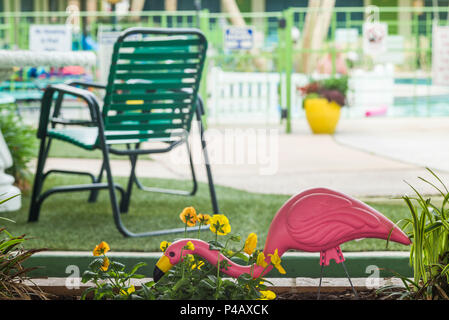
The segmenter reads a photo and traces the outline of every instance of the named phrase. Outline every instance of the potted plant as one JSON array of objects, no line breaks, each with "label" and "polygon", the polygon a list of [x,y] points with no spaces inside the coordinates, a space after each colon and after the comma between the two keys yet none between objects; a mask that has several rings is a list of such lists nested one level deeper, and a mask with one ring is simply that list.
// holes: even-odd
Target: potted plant
[{"label": "potted plant", "polygon": [[340,110],[346,103],[346,94],[348,86],[348,76],[340,76],[318,81],[312,81],[307,85],[299,89],[304,97],[303,102],[303,107],[305,110],[307,119],[312,132],[316,134],[333,134],[340,118]]}]

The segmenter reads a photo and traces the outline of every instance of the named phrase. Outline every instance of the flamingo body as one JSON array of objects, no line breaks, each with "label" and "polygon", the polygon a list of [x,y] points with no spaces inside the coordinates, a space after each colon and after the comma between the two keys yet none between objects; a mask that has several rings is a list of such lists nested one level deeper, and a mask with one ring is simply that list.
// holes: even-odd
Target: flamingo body
[{"label": "flamingo body", "polygon": [[387,218],[376,210],[360,201],[339,192],[324,188],[313,188],[305,191],[289,199],[280,209],[271,223],[266,242],[265,251],[272,252],[278,247],[279,255],[290,249],[311,252],[321,252],[320,263],[329,264],[329,260],[333,259],[337,262],[345,261],[339,247],[344,242],[362,238],[372,238],[387,239],[407,245],[411,244],[409,238]]},{"label": "flamingo body", "polygon": [[[339,192],[324,188],[313,188],[305,191],[289,199],[279,210],[272,220],[265,244],[264,252],[267,264],[270,264],[269,254],[273,254],[277,249],[279,257],[288,250],[295,250],[311,252],[320,252],[320,265],[328,265],[332,259],[339,263],[345,261],[340,246],[344,242],[362,238],[373,238],[386,239],[406,245],[411,243],[409,238],[387,218],[374,209],[360,201]],[[229,276],[237,277],[244,273],[251,273],[254,278],[263,275],[272,269],[271,265],[265,269],[259,266],[241,266],[236,264],[216,251],[209,249],[209,244],[203,241],[194,239],[183,239],[175,242],[169,246],[164,254],[170,265],[178,263],[184,255],[189,253],[201,256],[216,266],[218,261],[227,260],[230,267],[220,270]],[[195,250],[191,251],[182,249],[189,240],[194,244]]]}]

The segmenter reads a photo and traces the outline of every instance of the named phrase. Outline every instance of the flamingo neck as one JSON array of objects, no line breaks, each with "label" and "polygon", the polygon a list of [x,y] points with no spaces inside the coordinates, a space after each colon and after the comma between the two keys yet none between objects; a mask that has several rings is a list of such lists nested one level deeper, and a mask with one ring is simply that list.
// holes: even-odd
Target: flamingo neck
[{"label": "flamingo neck", "polygon": [[227,268],[221,268],[220,271],[232,277],[236,278],[243,274],[250,274],[254,278],[265,275],[267,273],[273,268],[269,263],[269,259],[265,253],[267,259],[268,267],[265,268],[256,264],[244,266],[237,264],[225,256],[217,250],[211,250],[208,243],[201,240],[195,239],[185,239],[181,241],[186,242],[191,241],[196,249],[192,250],[183,250],[183,257],[187,254],[192,254],[197,255],[203,258],[213,265],[217,267],[219,260],[221,264],[223,260],[226,261],[228,266]]}]

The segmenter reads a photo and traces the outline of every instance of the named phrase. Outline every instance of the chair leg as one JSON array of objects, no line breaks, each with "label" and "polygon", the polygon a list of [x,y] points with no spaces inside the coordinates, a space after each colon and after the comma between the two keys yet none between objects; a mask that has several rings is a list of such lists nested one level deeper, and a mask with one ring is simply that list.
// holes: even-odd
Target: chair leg
[{"label": "chair leg", "polygon": [[103,153],[103,162],[107,180],[110,199],[113,215],[114,221],[117,228],[124,236],[131,236],[130,232],[124,227],[121,221],[120,215],[120,211],[116,195],[114,188],[114,184],[110,165],[109,158],[109,153],[105,144],[102,149]]},{"label": "chair leg", "polygon": [[133,185],[135,181],[136,176],[135,175],[135,171],[137,160],[137,155],[130,155],[131,169],[130,176],[129,178],[126,192],[121,204],[120,209],[121,213],[127,213],[129,209],[130,202]]},{"label": "chair leg", "polygon": [[205,164],[208,180],[209,189],[211,200],[214,215],[219,213],[219,209],[216,194],[215,188],[212,176],[211,167],[209,161],[208,154],[206,148],[205,142],[206,141],[202,140],[203,146],[203,153]]},{"label": "chair leg", "polygon": [[198,185],[194,168],[192,156],[190,148],[188,143],[187,136],[185,142],[189,159],[190,165],[192,184],[192,189],[189,191],[180,190],[172,189],[168,189],[153,187],[144,186],[140,181],[137,176],[134,176],[134,181],[139,189],[143,190],[143,191],[163,193],[178,195],[188,196],[192,196],[196,194],[198,187]]},{"label": "chair leg", "polygon": [[[120,207],[117,201],[114,185],[112,173],[109,160],[109,153],[106,148],[102,148],[104,160],[104,167],[108,184],[108,187],[110,198],[113,214],[114,222],[117,228],[122,235],[126,237],[139,237],[154,236],[170,234],[175,233],[181,233],[186,230],[183,228],[179,228],[160,230],[139,233],[135,233],[131,232],[126,228],[122,222],[121,218]],[[199,229],[195,227],[188,227],[187,231],[196,231]]]},{"label": "chair leg", "polygon": [[[98,197],[99,191],[100,190],[92,190],[90,193],[88,200],[88,202],[92,203],[96,202]],[[95,181],[93,182],[98,183],[102,181],[102,179],[104,171],[104,160],[103,162],[100,171]]]},{"label": "chair leg", "polygon": [[44,136],[41,140],[39,151],[38,160],[36,169],[36,173],[34,179],[31,201],[30,205],[28,222],[34,222],[38,220],[40,211],[40,207],[38,204],[38,198],[41,192],[44,180],[44,176],[43,172],[51,143],[50,137],[47,144],[46,141],[47,140]]},{"label": "chair leg", "polygon": [[203,156],[205,162],[205,166],[208,180],[209,189],[211,200],[213,212],[214,214],[218,214],[219,212],[219,208],[217,200],[215,188],[213,180],[211,168],[209,158],[207,151],[206,140],[205,142],[204,135],[204,129],[201,118],[201,112],[199,108],[197,108],[196,111],[199,128],[200,132],[200,136],[202,148]]},{"label": "chair leg", "polygon": [[[43,138],[41,141],[39,151],[37,166],[34,181],[30,205],[28,222],[36,222],[39,218],[41,205],[46,198],[53,194],[62,192],[93,191],[98,191],[101,189],[109,188],[111,186],[97,182],[94,176],[87,172],[81,172],[61,170],[50,170],[44,173],[45,163],[49,153],[52,139],[50,138]],[[91,176],[93,184],[87,185],[80,185],[62,186],[54,187],[42,193],[42,189],[45,179],[52,173],[60,173],[84,175]],[[125,192],[119,185],[112,184],[112,188],[119,191],[123,200]]]}]

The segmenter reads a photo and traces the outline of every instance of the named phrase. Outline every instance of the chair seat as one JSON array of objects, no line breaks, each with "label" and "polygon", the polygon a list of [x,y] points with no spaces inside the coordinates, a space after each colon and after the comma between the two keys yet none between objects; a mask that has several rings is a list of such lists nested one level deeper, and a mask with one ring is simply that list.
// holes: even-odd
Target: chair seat
[{"label": "chair seat", "polygon": [[[96,145],[98,134],[98,128],[88,127],[67,127],[63,128],[54,128],[48,130],[48,136],[74,144],[87,150],[92,150],[98,147]],[[127,140],[119,139],[121,140],[109,140],[107,144],[117,144],[134,143],[148,141],[154,141],[173,142],[182,139],[183,135],[174,133],[172,134],[155,133],[145,139],[135,139],[131,138]],[[120,134],[123,132],[115,131],[106,131],[106,135]]]},{"label": "chair seat", "polygon": [[70,126],[70,128],[48,129],[48,136],[71,143],[88,150],[93,150],[96,146],[95,144],[97,139],[98,133],[98,129],[89,127],[79,127],[75,128]]}]

